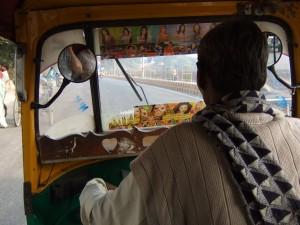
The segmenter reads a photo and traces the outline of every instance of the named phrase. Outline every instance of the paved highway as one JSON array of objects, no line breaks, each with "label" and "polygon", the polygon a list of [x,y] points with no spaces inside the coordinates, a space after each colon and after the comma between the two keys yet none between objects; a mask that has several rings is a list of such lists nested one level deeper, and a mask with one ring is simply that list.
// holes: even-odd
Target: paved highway
[{"label": "paved highway", "polygon": [[1,201],[0,208],[0,225],[26,225],[24,212],[23,197],[23,166],[22,155],[21,132],[21,127],[14,127],[13,116],[13,106],[14,96],[13,91],[9,91],[6,96],[5,101],[8,108],[7,122],[9,127],[4,129],[0,127],[0,141],[1,145],[0,150],[0,197]]}]

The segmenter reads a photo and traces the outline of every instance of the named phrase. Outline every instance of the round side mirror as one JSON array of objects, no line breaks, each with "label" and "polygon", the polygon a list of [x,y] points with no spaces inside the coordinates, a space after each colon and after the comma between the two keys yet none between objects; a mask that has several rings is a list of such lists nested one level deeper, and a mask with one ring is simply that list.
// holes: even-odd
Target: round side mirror
[{"label": "round side mirror", "polygon": [[274,65],[278,62],[281,57],[283,50],[282,43],[279,37],[275,34],[271,32],[264,32],[267,38],[268,47],[269,55],[267,65],[269,67]]},{"label": "round side mirror", "polygon": [[79,83],[83,82],[89,79],[94,73],[96,69],[96,57],[92,51],[83,44],[73,44],[64,48],[60,54],[58,60],[58,67],[63,77],[68,80],[72,82]]}]

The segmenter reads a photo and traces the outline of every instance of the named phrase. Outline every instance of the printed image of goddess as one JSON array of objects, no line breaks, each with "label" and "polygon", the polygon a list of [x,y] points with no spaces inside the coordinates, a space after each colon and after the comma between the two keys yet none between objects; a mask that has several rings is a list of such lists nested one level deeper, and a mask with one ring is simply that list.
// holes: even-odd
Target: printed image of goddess
[{"label": "printed image of goddess", "polygon": [[144,26],[143,25],[140,29],[140,32],[138,37],[137,38],[137,43],[147,43],[151,41],[151,37],[148,27]]},{"label": "printed image of goddess", "polygon": [[177,42],[181,43],[186,41],[186,36],[185,32],[186,32],[185,26],[184,24],[180,24],[178,30],[175,32],[174,36],[174,40]]},{"label": "printed image of goddess", "polygon": [[169,42],[170,41],[168,32],[167,31],[167,27],[164,25],[163,24],[160,28],[160,30],[158,34],[156,43],[158,44],[166,42]]},{"label": "printed image of goddess", "polygon": [[101,35],[102,45],[106,47],[106,48],[109,47],[114,46],[115,44],[115,40],[113,36],[112,36],[107,28],[102,28],[101,31]]},{"label": "printed image of goddess", "polygon": [[195,24],[194,23],[193,30],[193,36],[192,41],[193,41],[197,42],[201,40],[201,27],[199,23]]},{"label": "printed image of goddess", "polygon": [[121,43],[124,44],[131,44],[132,42],[132,35],[130,29],[128,27],[124,27],[122,32],[121,39]]}]

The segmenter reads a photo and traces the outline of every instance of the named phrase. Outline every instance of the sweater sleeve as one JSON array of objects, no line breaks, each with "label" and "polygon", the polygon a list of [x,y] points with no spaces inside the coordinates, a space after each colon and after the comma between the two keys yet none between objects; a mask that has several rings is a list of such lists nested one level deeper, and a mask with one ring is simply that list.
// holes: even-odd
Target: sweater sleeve
[{"label": "sweater sleeve", "polygon": [[137,184],[133,175],[130,173],[121,183],[117,189],[113,191],[107,191],[107,189],[104,180],[97,178],[92,180],[87,183],[82,192],[79,199],[81,207],[81,220],[84,225],[104,225],[108,224],[121,225],[133,225],[131,224],[147,225],[146,215],[143,203],[141,199],[140,192]]}]

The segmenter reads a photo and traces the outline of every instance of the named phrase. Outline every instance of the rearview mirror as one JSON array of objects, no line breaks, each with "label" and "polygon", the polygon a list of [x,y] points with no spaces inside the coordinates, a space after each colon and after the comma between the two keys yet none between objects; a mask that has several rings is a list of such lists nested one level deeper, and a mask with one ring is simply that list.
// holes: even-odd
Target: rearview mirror
[{"label": "rearview mirror", "polygon": [[79,83],[83,82],[89,79],[94,73],[96,69],[96,57],[92,51],[83,44],[73,44],[64,48],[60,54],[58,60],[58,67],[63,77],[68,80],[72,82]]},{"label": "rearview mirror", "polygon": [[266,34],[268,46],[269,55],[267,65],[269,67],[277,63],[281,57],[283,51],[282,44],[282,43],[279,37],[275,34],[271,32],[263,32]]}]

